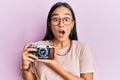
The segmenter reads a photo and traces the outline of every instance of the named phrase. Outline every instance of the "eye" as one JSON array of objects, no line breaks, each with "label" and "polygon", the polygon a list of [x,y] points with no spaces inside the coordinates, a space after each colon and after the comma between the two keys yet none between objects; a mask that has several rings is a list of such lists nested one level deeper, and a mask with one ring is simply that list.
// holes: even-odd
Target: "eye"
[{"label": "eye", "polygon": [[70,20],[71,19],[67,17],[65,18],[64,19],[65,22],[69,22]]},{"label": "eye", "polygon": [[57,22],[59,21],[59,18],[52,18],[52,21]]}]

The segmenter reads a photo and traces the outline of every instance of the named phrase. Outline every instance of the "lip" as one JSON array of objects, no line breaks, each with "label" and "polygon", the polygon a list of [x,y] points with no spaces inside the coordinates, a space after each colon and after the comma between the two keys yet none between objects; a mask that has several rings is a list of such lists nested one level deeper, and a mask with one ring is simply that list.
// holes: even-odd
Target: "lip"
[{"label": "lip", "polygon": [[63,29],[59,30],[58,29],[58,33],[59,37],[64,37],[65,33],[65,30],[61,30]]},{"label": "lip", "polygon": [[65,34],[65,31],[64,30],[60,30],[57,32],[64,34]]}]

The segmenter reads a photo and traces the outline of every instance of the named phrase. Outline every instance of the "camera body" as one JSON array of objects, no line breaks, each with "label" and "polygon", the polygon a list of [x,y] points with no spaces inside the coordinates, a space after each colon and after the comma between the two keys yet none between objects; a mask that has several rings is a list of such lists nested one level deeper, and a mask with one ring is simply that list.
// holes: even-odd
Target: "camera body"
[{"label": "camera body", "polygon": [[31,48],[37,48],[37,51],[30,51],[30,53],[36,56],[40,59],[53,59],[54,55],[54,48],[50,45],[46,45],[36,44],[32,44],[28,47]]}]

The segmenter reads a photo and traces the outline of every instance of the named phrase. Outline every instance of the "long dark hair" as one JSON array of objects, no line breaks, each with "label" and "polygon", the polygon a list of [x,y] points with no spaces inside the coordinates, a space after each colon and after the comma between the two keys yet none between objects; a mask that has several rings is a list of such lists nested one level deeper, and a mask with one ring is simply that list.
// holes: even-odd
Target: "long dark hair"
[{"label": "long dark hair", "polygon": [[51,40],[55,38],[53,33],[50,28],[50,25],[49,24],[51,20],[51,16],[54,10],[57,8],[62,6],[67,8],[71,11],[74,22],[74,26],[72,30],[71,31],[70,35],[69,36],[70,40],[78,40],[77,36],[76,25],[76,21],[74,13],[71,7],[68,3],[64,2],[57,2],[57,3],[53,5],[49,12],[47,19],[47,31],[45,37],[44,36],[43,40]]}]

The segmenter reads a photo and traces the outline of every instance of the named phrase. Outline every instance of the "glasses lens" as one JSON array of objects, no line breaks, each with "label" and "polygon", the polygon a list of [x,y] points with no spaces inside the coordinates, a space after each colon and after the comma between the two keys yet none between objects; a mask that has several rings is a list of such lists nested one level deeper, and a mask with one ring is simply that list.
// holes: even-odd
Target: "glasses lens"
[{"label": "glasses lens", "polygon": [[64,18],[63,17],[63,22],[65,25],[69,25],[71,23],[71,19],[68,17]]},{"label": "glasses lens", "polygon": [[52,25],[58,25],[59,23],[59,18],[52,18],[51,21]]}]

